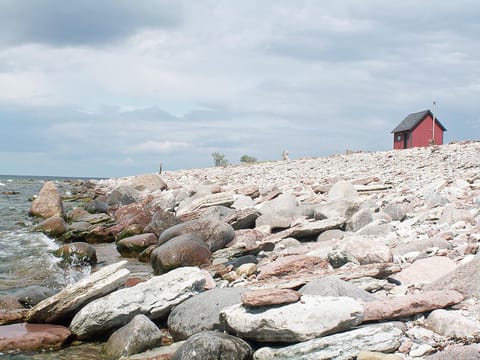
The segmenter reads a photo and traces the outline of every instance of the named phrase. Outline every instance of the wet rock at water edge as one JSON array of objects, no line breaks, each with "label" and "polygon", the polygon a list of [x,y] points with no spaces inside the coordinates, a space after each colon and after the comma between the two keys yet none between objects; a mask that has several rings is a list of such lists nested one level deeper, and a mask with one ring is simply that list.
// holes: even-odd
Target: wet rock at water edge
[{"label": "wet rock at water edge", "polygon": [[46,219],[55,216],[64,217],[64,210],[62,200],[59,192],[55,184],[51,181],[47,181],[43,186],[38,196],[33,201],[30,210],[30,215],[37,216],[41,217]]},{"label": "wet rock at water edge", "polygon": [[54,251],[54,255],[63,259],[64,263],[72,265],[77,265],[88,264],[92,265],[97,263],[96,249],[93,246],[83,242],[77,242],[73,243],[67,244]]},{"label": "wet rock at water edge", "polygon": [[0,351],[17,350],[25,351],[55,348],[60,348],[67,342],[71,335],[71,333],[69,329],[65,327],[56,325],[36,324],[21,323],[19,324],[15,324],[0,326]]},{"label": "wet rock at water edge", "polygon": [[64,234],[67,230],[67,225],[63,218],[59,216],[53,216],[43,221],[34,227],[34,231],[39,231],[53,237],[58,237]]}]

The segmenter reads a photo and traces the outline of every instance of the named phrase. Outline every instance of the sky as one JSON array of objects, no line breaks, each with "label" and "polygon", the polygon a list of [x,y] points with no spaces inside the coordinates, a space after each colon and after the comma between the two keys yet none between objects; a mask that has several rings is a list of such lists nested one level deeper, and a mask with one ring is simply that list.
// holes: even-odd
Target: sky
[{"label": "sky", "polygon": [[480,138],[480,2],[476,0],[439,1],[329,0],[229,0],[145,0],[141,1],[119,0],[0,0],[0,174],[115,177],[158,172],[160,162],[165,170],[213,167],[212,152],[220,152],[233,164],[238,164],[242,155],[253,156],[260,161],[279,160],[283,150],[288,150],[291,158],[325,156],[350,151],[391,150],[393,139],[391,132],[408,114],[432,108],[432,102],[436,101],[436,114],[446,129],[445,142]]}]

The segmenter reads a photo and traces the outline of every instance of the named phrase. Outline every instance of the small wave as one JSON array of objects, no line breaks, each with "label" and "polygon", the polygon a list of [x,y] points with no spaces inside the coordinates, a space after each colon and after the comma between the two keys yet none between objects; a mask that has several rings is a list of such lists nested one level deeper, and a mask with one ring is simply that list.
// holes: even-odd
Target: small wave
[{"label": "small wave", "polygon": [[6,186],[6,184],[0,182],[0,186]]}]

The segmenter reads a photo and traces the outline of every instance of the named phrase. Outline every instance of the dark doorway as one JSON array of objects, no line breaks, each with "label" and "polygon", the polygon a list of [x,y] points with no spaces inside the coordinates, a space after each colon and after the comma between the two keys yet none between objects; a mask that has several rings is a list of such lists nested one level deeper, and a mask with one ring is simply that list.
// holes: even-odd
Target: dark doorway
[{"label": "dark doorway", "polygon": [[407,132],[406,131],[403,135],[403,147],[404,149],[408,148],[408,143],[409,133]]}]

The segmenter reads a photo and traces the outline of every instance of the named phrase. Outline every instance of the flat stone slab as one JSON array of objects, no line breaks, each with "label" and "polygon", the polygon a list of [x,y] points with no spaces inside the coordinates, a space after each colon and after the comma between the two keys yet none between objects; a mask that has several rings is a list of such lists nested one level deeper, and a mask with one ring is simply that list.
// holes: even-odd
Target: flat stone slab
[{"label": "flat stone slab", "polygon": [[318,338],[297,344],[277,349],[269,347],[260,348],[254,354],[254,360],[328,360],[332,359],[339,360],[346,360],[355,359],[359,353],[363,350],[382,352],[392,352],[399,348],[402,341],[403,331],[399,323],[384,323],[380,324],[368,325],[356,329],[340,333]]},{"label": "flat stone slab", "polygon": [[108,294],[124,284],[128,277],[129,271],[123,268],[127,263],[127,261],[120,261],[120,262],[106,266],[98,271],[70,286],[58,293],[44,300],[32,308],[27,317],[27,321],[33,323],[59,323],[72,316],[74,312],[89,302],[95,299]]},{"label": "flat stone slab", "polygon": [[301,301],[281,306],[275,306],[255,308],[248,307],[238,304],[223,309],[220,313],[220,319],[222,324],[233,333],[240,337],[261,342],[296,342],[303,341],[337,332],[346,330],[360,324],[363,319],[363,308],[359,302],[347,297],[329,297],[304,295]]},{"label": "flat stone slab", "polygon": [[425,292],[381,300],[369,302],[364,304],[365,313],[364,314],[364,321],[384,320],[411,316],[420,313],[453,305],[459,303],[464,299],[463,295],[456,291],[449,290],[443,291],[425,291]]}]

